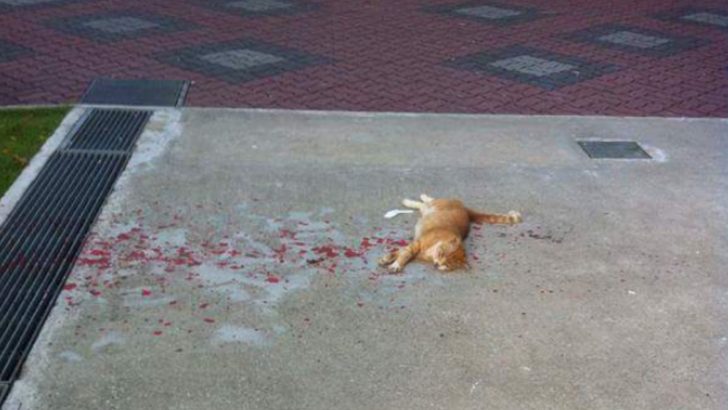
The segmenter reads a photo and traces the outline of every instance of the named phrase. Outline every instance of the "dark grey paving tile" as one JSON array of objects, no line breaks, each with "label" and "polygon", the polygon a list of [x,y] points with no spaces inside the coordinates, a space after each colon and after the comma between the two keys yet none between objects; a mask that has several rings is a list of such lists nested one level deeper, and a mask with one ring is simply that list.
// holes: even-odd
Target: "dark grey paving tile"
[{"label": "dark grey paving tile", "polygon": [[329,63],[330,59],[296,50],[248,39],[240,39],[229,42],[206,44],[165,52],[157,56],[160,61],[192,71],[219,78],[232,83],[239,83],[276,75],[313,65]]},{"label": "dark grey paving tile", "polygon": [[195,24],[175,18],[161,15],[131,10],[127,11],[118,11],[69,17],[49,21],[48,25],[63,32],[87,38],[94,41],[107,42],[143,37],[160,34],[193,29],[197,27]]},{"label": "dark grey paving tile", "polygon": [[686,7],[667,11],[655,15],[656,18],[669,21],[676,22],[685,23],[715,28],[722,30],[728,31],[728,7],[722,9],[717,8]]},{"label": "dark grey paving tile", "polygon": [[665,57],[674,55],[685,51],[694,49],[708,43],[706,39],[674,35],[670,33],[622,25],[608,24],[566,34],[563,38],[576,41],[647,56],[658,57]]},{"label": "dark grey paving tile", "polygon": [[533,85],[551,90],[589,80],[617,70],[617,66],[591,62],[580,58],[522,46],[513,46],[493,51],[487,51],[459,57],[445,63],[448,66],[461,69],[487,73],[511,80]]},{"label": "dark grey paving tile", "polygon": [[424,10],[428,12],[442,14],[454,17],[469,19],[483,23],[497,25],[508,25],[529,22],[544,16],[537,9],[503,3],[486,1],[471,1],[463,3],[449,4],[427,7]]},{"label": "dark grey paving tile", "polygon": [[31,50],[27,48],[4,40],[0,40],[0,63],[8,62],[20,57],[33,54]]},{"label": "dark grey paving tile", "polygon": [[200,6],[216,10],[222,12],[234,14],[246,17],[255,17],[298,14],[318,9],[318,5],[304,1],[290,0],[198,0]]}]

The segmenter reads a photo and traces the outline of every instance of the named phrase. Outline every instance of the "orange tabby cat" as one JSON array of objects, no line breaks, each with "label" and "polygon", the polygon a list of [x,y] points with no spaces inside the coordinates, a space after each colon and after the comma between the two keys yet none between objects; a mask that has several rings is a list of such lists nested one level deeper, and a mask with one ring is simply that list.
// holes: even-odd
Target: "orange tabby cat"
[{"label": "orange tabby cat", "polygon": [[433,263],[440,271],[450,271],[455,269],[467,267],[466,253],[463,242],[468,233],[471,222],[495,224],[513,224],[521,222],[521,215],[515,211],[511,211],[506,215],[489,214],[479,213],[466,208],[461,201],[453,199],[435,199],[423,194],[420,202],[407,199],[403,200],[403,204],[407,207],[420,210],[421,216],[416,225],[414,239],[409,245],[383,257],[379,261],[380,266],[387,266],[391,272],[400,272],[408,262],[415,258],[422,261]]}]

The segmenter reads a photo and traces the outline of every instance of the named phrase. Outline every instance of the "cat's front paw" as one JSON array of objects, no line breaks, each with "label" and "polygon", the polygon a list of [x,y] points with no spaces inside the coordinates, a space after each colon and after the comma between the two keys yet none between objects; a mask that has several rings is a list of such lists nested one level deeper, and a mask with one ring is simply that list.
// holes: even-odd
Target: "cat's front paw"
[{"label": "cat's front paw", "polygon": [[403,266],[397,261],[395,261],[388,266],[388,270],[393,273],[398,273],[402,271],[403,270]]},{"label": "cat's front paw", "polygon": [[396,255],[392,253],[393,254],[388,254],[383,256],[378,259],[378,264],[381,266],[386,266],[390,264],[396,259]]}]

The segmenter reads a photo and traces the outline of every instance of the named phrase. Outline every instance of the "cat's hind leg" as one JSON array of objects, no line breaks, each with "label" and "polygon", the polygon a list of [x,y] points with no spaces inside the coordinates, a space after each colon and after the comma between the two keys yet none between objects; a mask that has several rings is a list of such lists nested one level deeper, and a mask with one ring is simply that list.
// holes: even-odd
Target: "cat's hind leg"
[{"label": "cat's hind leg", "polygon": [[421,194],[420,199],[426,204],[427,204],[433,201],[435,199],[425,194]]},{"label": "cat's hind leg", "polygon": [[421,210],[425,205],[424,203],[416,201],[409,199],[403,199],[402,204],[406,207]]}]

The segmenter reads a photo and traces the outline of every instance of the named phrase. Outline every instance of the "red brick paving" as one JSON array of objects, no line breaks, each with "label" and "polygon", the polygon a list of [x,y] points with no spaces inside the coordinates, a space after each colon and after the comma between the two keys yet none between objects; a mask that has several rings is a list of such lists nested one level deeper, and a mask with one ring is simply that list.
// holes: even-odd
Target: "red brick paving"
[{"label": "red brick paving", "polygon": [[[423,0],[321,0],[313,10],[293,15],[247,17],[206,8],[198,0],[148,0],[142,1],[84,0],[27,8],[0,8],[0,40],[28,48],[29,52],[0,63],[0,105],[77,102],[88,84],[96,77],[173,79],[192,79],[187,105],[342,110],[484,113],[689,116],[728,117],[728,31],[719,28],[658,19],[658,13],[685,7],[710,8],[728,11],[725,0],[670,1],[646,0],[585,1],[569,0],[498,1],[502,3],[535,8],[547,17],[512,25],[495,25],[423,11],[427,6],[460,2]],[[170,50],[243,38],[256,40],[325,57],[334,61],[238,84],[160,62],[155,56]],[[618,71],[551,91],[499,77],[445,66],[445,62],[459,56],[520,45],[621,67]],[[165,15],[195,24],[196,28],[133,39],[102,43],[58,31],[47,25],[49,20],[86,14],[105,13],[115,10],[132,10]],[[641,55],[567,40],[564,34],[605,24],[621,24],[707,40],[705,45],[667,57]]]}]

